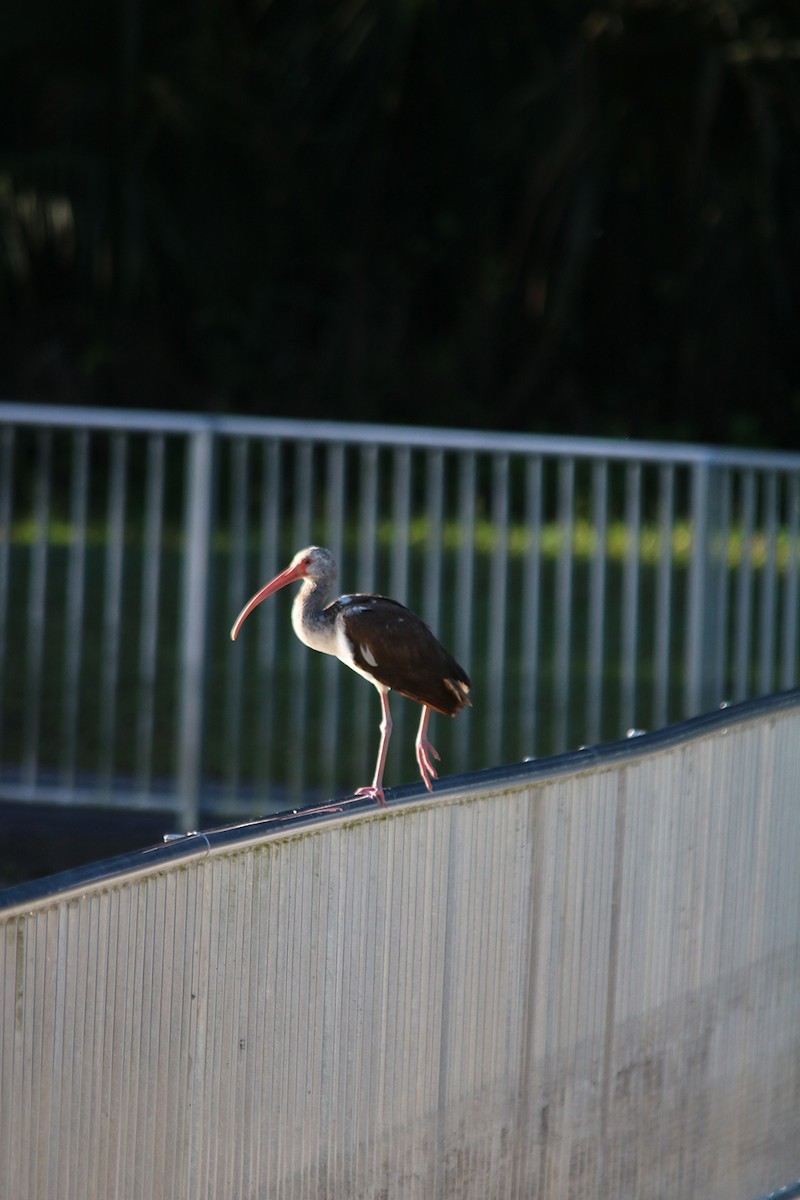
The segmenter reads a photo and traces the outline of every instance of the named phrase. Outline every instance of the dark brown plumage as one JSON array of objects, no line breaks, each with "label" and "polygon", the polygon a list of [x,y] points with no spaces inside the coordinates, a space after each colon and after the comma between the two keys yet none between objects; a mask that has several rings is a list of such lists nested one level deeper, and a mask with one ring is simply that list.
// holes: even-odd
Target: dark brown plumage
[{"label": "dark brown plumage", "polygon": [[[449,716],[455,716],[468,702],[464,689],[471,686],[468,675],[438,640],[423,620],[399,602],[383,596],[366,594],[349,596],[336,601],[324,610],[334,620],[343,621],[355,664],[374,680],[416,702]],[[368,661],[366,652],[375,660]]]}]

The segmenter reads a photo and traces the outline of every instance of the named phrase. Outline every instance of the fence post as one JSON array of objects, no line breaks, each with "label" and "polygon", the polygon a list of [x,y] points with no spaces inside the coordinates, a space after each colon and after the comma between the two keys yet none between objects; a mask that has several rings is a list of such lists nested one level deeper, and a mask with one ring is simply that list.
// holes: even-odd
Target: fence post
[{"label": "fence post", "polygon": [[685,646],[684,716],[689,717],[713,709],[723,698],[720,692],[722,682],[718,677],[716,648],[718,636],[724,632],[717,627],[721,616],[717,611],[719,573],[723,566],[724,550],[720,540],[720,520],[723,479],[723,470],[708,460],[693,464],[691,479],[691,556],[689,570],[687,598],[687,636]]},{"label": "fence post", "polygon": [[208,611],[212,507],[214,438],[210,427],[188,434],[184,521],[184,554],[180,606],[179,717],[177,778],[180,812],[185,832],[198,827],[202,764],[202,745],[205,700],[204,673]]}]

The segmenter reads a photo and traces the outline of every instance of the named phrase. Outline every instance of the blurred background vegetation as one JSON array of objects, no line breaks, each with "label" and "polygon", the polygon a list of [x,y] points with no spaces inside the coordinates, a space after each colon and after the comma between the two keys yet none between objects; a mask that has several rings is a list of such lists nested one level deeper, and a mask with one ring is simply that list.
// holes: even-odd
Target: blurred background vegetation
[{"label": "blurred background vegetation", "polygon": [[795,0],[629,0],[594,7],[557,0],[461,4],[428,0],[203,0],[31,0],[4,7],[0,27],[0,390],[5,398],[198,409],[792,446],[800,439],[800,7]]}]

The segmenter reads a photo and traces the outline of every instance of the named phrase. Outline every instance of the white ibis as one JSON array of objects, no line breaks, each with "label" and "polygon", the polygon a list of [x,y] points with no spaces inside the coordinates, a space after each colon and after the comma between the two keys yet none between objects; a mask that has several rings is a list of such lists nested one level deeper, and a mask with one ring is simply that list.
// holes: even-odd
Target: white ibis
[{"label": "white ibis", "polygon": [[354,794],[372,796],[381,806],[385,804],[382,780],[392,727],[388,694],[393,689],[422,705],[422,715],[415,743],[417,763],[427,790],[432,791],[432,780],[438,777],[431,758],[441,758],[426,736],[431,710],[454,716],[469,703],[470,678],[419,617],[397,601],[376,594],[343,595],[328,605],[324,604],[337,577],[337,566],[329,550],[314,546],[298,551],[287,568],[257,591],[245,605],[231,629],[231,640],[235,640],[246,617],[268,596],[293,582],[302,581],[302,586],[293,603],[291,616],[294,633],[306,646],[334,656],[377,687],[382,709],[381,736],[373,782]]}]

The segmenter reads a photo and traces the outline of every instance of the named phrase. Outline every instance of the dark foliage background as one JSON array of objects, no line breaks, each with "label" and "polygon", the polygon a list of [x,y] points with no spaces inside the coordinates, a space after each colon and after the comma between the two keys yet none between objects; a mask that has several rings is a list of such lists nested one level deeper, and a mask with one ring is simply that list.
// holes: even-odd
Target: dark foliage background
[{"label": "dark foliage background", "polygon": [[0,390],[9,398],[172,407],[798,446],[800,442],[800,6],[793,0],[630,0],[594,8],[561,0],[454,3],[450,0],[203,0],[31,0],[4,8],[0,23]]}]

